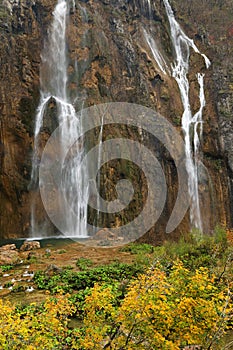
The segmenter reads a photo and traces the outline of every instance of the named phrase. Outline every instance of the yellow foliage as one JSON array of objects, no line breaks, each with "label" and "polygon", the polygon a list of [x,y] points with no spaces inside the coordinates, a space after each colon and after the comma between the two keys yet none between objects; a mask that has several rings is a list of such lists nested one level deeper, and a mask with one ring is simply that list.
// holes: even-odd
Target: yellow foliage
[{"label": "yellow foliage", "polygon": [[91,294],[86,299],[84,326],[84,331],[79,339],[80,349],[128,349],[138,349],[177,350],[186,345],[199,344],[204,348],[208,347],[214,334],[224,329],[232,311],[232,306],[229,301],[226,290],[218,290],[214,283],[214,276],[209,276],[209,271],[202,267],[193,274],[178,261],[168,276],[158,267],[151,269],[130,284],[127,295],[122,301],[120,305],[116,305],[113,287],[95,285]]},{"label": "yellow foliage", "polygon": [[118,284],[106,285],[96,284],[85,298],[84,317],[80,328],[70,330],[68,326],[69,317],[76,311],[76,306],[69,301],[68,295],[60,295],[52,298],[48,296],[43,305],[37,305],[33,303],[22,309],[0,298],[0,349],[5,350],[100,350],[104,349],[121,350],[178,350],[187,345],[199,344],[205,349],[211,349],[211,342],[227,328],[227,324],[232,313],[232,307],[229,291],[221,285],[216,285],[216,277],[210,274],[207,268],[202,268],[191,272],[178,261],[170,271],[166,274],[160,266],[152,268],[129,283],[126,295],[122,295]]},{"label": "yellow foliage", "polygon": [[68,316],[73,313],[73,308],[67,297],[61,295],[52,300],[48,298],[46,300],[43,308],[36,310],[36,306],[33,302],[23,316],[10,302],[0,299],[0,339],[1,349],[6,350],[33,350],[38,349],[43,350],[62,349],[61,339],[65,337],[68,330],[67,328]]}]

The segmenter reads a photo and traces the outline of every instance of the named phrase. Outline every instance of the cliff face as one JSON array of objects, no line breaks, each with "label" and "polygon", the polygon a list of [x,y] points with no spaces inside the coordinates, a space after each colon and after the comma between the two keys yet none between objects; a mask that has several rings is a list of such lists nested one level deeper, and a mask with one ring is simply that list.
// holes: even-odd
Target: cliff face
[{"label": "cliff face", "polygon": [[[199,47],[203,47],[209,58],[211,59],[212,65],[207,77],[208,81],[206,86],[207,108],[204,114],[204,120],[205,124],[204,128],[203,147],[202,145],[204,161],[207,166],[217,194],[215,203],[222,222],[232,226],[232,193],[233,189],[232,184],[232,151],[233,147],[232,140],[233,135],[232,126],[233,115],[232,85],[232,73],[233,63],[231,58],[233,51],[232,43],[233,41],[233,25],[231,13],[232,9],[232,1],[212,1],[195,1],[195,3],[190,1],[185,4],[180,1],[174,1],[173,5],[176,10],[178,20],[185,29],[189,36],[194,38]],[[224,198],[228,198],[227,201],[228,204],[224,206]]]},{"label": "cliff face", "polygon": [[[68,70],[69,74],[68,89],[70,98],[77,110],[83,105],[88,106],[105,102],[131,102],[149,107],[161,113],[181,132],[180,121],[183,110],[179,90],[174,78],[162,71],[156,62],[145,38],[145,30],[151,32],[168,67],[172,61],[172,48],[168,21],[162,1],[155,1],[150,12],[146,1],[101,0],[93,1],[76,1],[71,3],[67,35],[69,65]],[[5,0],[0,6],[0,58],[1,62],[0,113],[0,229],[1,237],[20,237],[28,235],[30,226],[30,196],[29,189],[33,143],[34,118],[39,100],[39,79],[40,55],[55,4],[55,0],[21,1]],[[203,59],[192,51],[190,61],[190,98],[193,111],[198,111],[199,105],[196,72],[205,72],[205,84],[206,106],[204,110],[204,129],[202,145],[203,161],[199,187],[204,229],[209,232],[217,222],[222,222],[231,227],[231,221],[233,190],[233,96],[233,65],[232,61],[233,27],[230,16],[231,1],[224,2],[208,0],[187,1],[175,0],[170,2],[175,11],[176,18],[188,36],[194,39],[199,49],[209,57],[212,63],[210,69],[206,70]],[[164,239],[164,227],[171,213],[177,193],[177,175],[174,163],[171,158],[161,146],[148,137],[146,141],[147,145],[157,153],[165,171],[169,195],[166,205],[160,220],[146,237],[153,243]],[[108,198],[114,197],[114,184],[121,175],[122,170],[117,169],[117,163],[112,163],[107,168],[102,192]],[[146,196],[146,189],[142,174],[140,180],[143,186],[137,190],[139,194],[134,200],[129,217],[137,212]],[[137,170],[125,165],[124,177],[133,177],[135,183],[139,175]],[[189,217],[188,213],[174,235],[189,229]],[[123,128],[121,132],[124,136],[138,139],[139,135],[132,130]],[[117,130],[104,128],[104,139],[118,134]],[[89,136],[94,143],[98,136],[98,129]],[[120,224],[123,218],[117,217],[114,224]],[[47,130],[52,131],[52,125],[48,120]],[[90,211],[90,220],[94,220],[95,213]],[[102,217],[103,222],[109,223],[110,218]],[[43,209],[41,204],[41,212],[37,214],[42,217]],[[112,175],[107,183],[107,175]]]}]

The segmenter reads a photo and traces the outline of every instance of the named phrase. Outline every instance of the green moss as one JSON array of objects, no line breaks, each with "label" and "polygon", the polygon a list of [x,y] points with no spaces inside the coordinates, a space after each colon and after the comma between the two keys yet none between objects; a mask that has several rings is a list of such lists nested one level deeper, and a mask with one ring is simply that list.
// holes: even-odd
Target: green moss
[{"label": "green moss", "polygon": [[10,14],[8,10],[4,7],[1,5],[0,6],[0,23],[3,19],[5,21],[9,19],[10,19]]},{"label": "green moss", "polygon": [[206,158],[206,159],[211,162],[212,165],[214,169],[218,170],[218,171],[222,169],[224,166],[224,160],[220,158],[212,158],[212,157],[208,155],[204,157]]},{"label": "green moss", "polygon": [[181,124],[181,117],[179,116],[177,116],[172,119],[174,124],[177,126],[180,126]]}]

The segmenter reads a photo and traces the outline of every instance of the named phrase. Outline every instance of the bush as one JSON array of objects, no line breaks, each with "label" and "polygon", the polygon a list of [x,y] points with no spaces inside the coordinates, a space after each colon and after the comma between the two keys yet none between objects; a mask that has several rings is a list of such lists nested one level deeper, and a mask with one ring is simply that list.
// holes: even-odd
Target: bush
[{"label": "bush", "polygon": [[47,298],[44,304],[39,307],[33,303],[26,307],[17,307],[7,301],[0,300],[0,339],[1,349],[10,350],[33,350],[37,348],[43,350],[48,350],[57,349],[55,350],[71,349],[69,346],[69,336],[70,332],[67,326],[68,324],[68,316],[72,314],[74,309],[67,296],[59,296],[55,299]]},{"label": "bush", "polygon": [[63,290],[65,292],[70,292],[73,290],[79,290],[88,288],[93,287],[96,282],[103,282],[110,283],[116,281],[120,281],[131,278],[139,273],[143,272],[144,268],[142,265],[134,264],[115,263],[108,265],[100,266],[82,271],[78,272],[74,272],[70,270],[63,270],[57,274],[52,276],[48,276],[45,272],[41,271],[37,271],[34,277],[34,281],[39,289],[44,289],[48,290],[53,293]]},{"label": "bush", "polygon": [[217,264],[222,265],[228,257],[232,248],[228,247],[226,232],[222,227],[216,227],[213,236],[205,235],[201,235],[196,233],[190,234],[185,237],[183,237],[177,242],[172,242],[168,241],[161,247],[155,247],[153,255],[154,259],[159,261],[165,267],[173,263],[177,258],[181,260],[186,268],[190,269],[193,271],[201,267],[207,267],[213,270],[216,268]]},{"label": "bush", "polygon": [[[67,266],[51,276],[42,271],[35,273],[34,280],[38,288],[48,290],[54,293],[64,293],[70,291],[71,295],[60,295],[46,298],[45,303],[16,306],[0,299],[0,340],[1,348],[7,350],[32,350],[38,348],[42,350],[82,350],[101,349],[128,350],[132,349],[147,350],[177,350],[189,345],[199,344],[204,349],[213,350],[213,344],[222,337],[227,327],[232,327],[230,316],[232,309],[231,295],[230,291],[232,271],[230,264],[232,258],[229,254],[230,248],[225,241],[224,233],[219,231],[212,237],[203,237],[197,240],[191,236],[176,243],[167,243],[161,247],[155,247],[151,250],[146,245],[128,246],[134,252],[136,263],[130,264],[115,262],[109,265],[94,267],[89,266],[88,259],[83,258],[77,262],[84,271],[74,272]],[[154,262],[151,268],[146,271],[144,262],[139,264],[139,259],[145,257]],[[72,329],[69,320],[71,316],[76,322]],[[16,286],[12,291],[18,291]],[[213,271],[217,272],[216,276]]]},{"label": "bush", "polygon": [[13,269],[13,265],[2,265],[1,268],[2,272],[6,272],[12,270]]},{"label": "bush", "polygon": [[154,249],[154,247],[152,245],[144,243],[140,244],[134,243],[132,243],[127,245],[122,248],[121,249],[122,252],[130,252],[132,254],[149,254],[153,253]]},{"label": "bush", "polygon": [[109,286],[103,286],[96,284],[86,299],[85,307],[84,328],[78,332],[79,349],[113,349],[117,350],[124,349],[136,349],[179,350],[182,346],[199,344],[205,349],[211,349],[212,340],[217,334],[221,334],[226,329],[232,308],[227,290],[219,288],[214,284],[215,276],[209,276],[209,271],[205,268],[200,268],[193,273],[184,267],[179,261],[172,269],[168,277],[158,266],[150,270],[145,274],[141,275],[137,280],[131,282],[127,294],[119,306],[116,302],[116,288]]},{"label": "bush", "polygon": [[76,266],[80,268],[80,270],[86,270],[87,268],[92,266],[93,264],[92,260],[91,259],[80,257],[82,258],[79,258],[76,262]]}]

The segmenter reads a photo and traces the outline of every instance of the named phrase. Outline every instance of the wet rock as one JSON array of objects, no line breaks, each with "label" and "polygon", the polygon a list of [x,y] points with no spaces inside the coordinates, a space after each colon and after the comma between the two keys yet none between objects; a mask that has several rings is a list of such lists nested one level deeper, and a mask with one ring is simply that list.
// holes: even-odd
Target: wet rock
[{"label": "wet rock", "polygon": [[40,249],[40,242],[36,241],[25,241],[21,247],[20,246],[20,251],[28,251],[38,249]]}]

